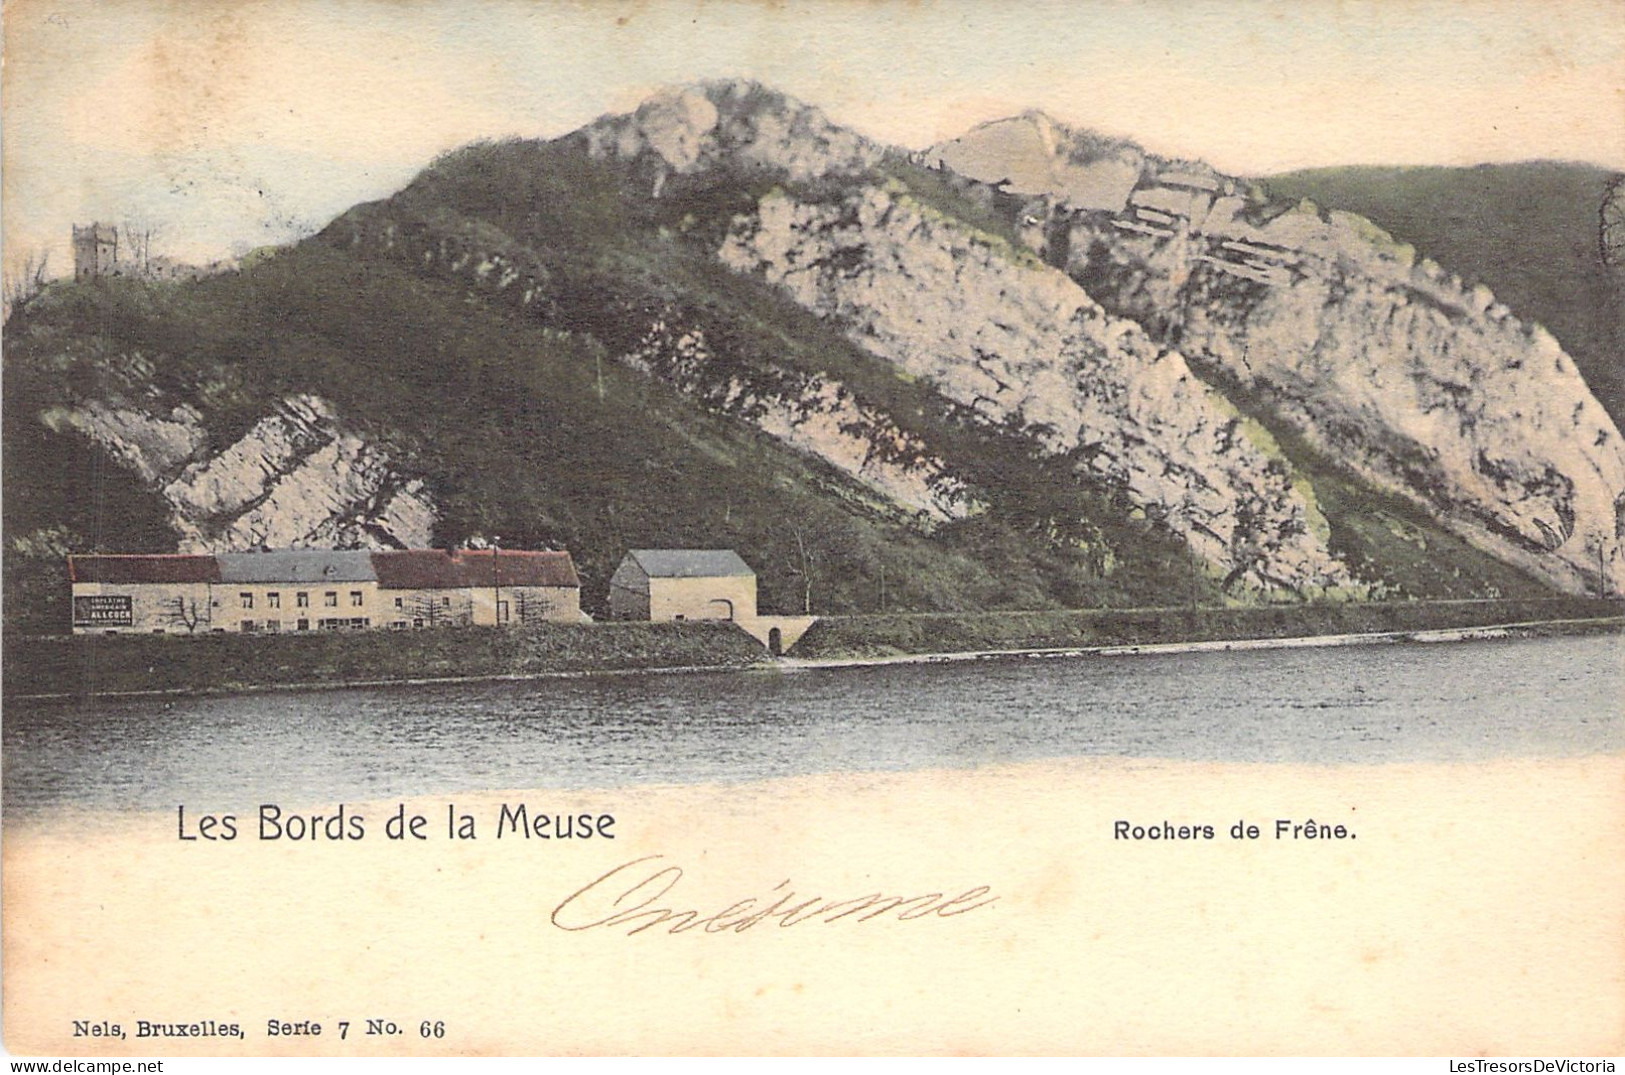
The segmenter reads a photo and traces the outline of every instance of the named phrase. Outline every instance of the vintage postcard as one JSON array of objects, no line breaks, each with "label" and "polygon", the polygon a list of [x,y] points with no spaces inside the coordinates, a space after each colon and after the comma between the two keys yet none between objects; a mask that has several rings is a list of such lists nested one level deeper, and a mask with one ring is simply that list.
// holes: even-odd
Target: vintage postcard
[{"label": "vintage postcard", "polygon": [[1625,1047],[1625,12],[1609,0],[1351,3],[263,2],[17,0],[4,8],[4,411],[3,1034],[14,1057],[672,1054],[1517,1055],[1602,1072]]}]

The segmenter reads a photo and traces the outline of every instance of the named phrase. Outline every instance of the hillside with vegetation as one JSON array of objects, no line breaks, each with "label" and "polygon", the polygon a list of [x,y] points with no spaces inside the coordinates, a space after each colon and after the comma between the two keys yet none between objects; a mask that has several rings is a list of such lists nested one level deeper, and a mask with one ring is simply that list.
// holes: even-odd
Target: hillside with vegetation
[{"label": "hillside with vegetation", "polygon": [[[136,470],[70,426],[54,430],[38,416],[100,400],[167,411],[179,401],[196,409],[212,449],[236,442],[275,401],[303,393],[322,394],[372,443],[383,445],[431,489],[439,514],[430,541],[455,546],[477,537],[515,548],[568,548],[582,574],[584,608],[603,612],[609,576],[628,547],[736,547],[758,573],[762,608],[845,612],[1122,605],[1199,588],[1209,602],[1220,599],[1176,541],[1125,512],[1097,511],[1129,554],[1103,578],[1085,550],[1049,539],[1048,520],[1084,494],[1053,489],[1023,455],[991,438],[982,459],[1007,498],[996,511],[926,532],[831,468],[744,425],[716,417],[680,392],[615,363],[597,336],[540,326],[451,282],[421,276],[392,261],[354,256],[314,239],[238,276],[174,285],[126,281],[57,285],[29,307],[8,334],[4,465],[8,619],[25,630],[56,631],[66,619],[67,552],[162,552],[178,547],[164,501]],[[146,401],[118,376],[119,356],[146,355],[155,373]],[[767,316],[790,315],[765,300]]]},{"label": "hillside with vegetation", "polygon": [[[1569,444],[1553,429],[1491,461],[1501,491],[1440,498],[1424,473],[1410,486],[1332,449],[1276,384],[1246,383],[1173,338],[1099,255],[1140,256],[1079,214],[1072,249],[1097,261],[1068,265],[1056,216],[1033,238],[1033,199],[871,143],[765,88],[731,82],[664,98],[561,139],[477,144],[442,157],[393,198],[353,208],[313,238],[246,263],[239,272],[192,281],[105,279],[55,283],[15,308],[6,326],[4,413],[6,621],[13,630],[59,632],[66,621],[65,554],[294,545],[372,547],[493,542],[509,548],[567,548],[577,559],[587,611],[604,612],[608,577],[628,547],[733,547],[758,571],[763,611],[827,613],[1247,605],[1388,598],[1537,597],[1593,585],[1562,552],[1542,574],[1540,520],[1593,511],[1597,479],[1565,491]],[[1213,293],[1243,312],[1259,297],[1245,290]],[[1489,500],[1517,486],[1510,516]]]}]

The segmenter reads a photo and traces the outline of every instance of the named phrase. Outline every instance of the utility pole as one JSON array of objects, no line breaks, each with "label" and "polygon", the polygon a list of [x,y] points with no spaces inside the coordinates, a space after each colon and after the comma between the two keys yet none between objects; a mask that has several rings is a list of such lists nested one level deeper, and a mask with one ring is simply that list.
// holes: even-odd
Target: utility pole
[{"label": "utility pole", "polygon": [[491,544],[493,592],[493,625],[501,626],[500,612],[501,608],[500,593],[500,585],[498,571],[499,536],[494,535]]},{"label": "utility pole", "polygon": [[799,526],[792,524],[792,528],[796,541],[801,560],[804,592],[804,615],[810,615],[810,604],[812,584],[811,567],[811,562],[801,530]]}]

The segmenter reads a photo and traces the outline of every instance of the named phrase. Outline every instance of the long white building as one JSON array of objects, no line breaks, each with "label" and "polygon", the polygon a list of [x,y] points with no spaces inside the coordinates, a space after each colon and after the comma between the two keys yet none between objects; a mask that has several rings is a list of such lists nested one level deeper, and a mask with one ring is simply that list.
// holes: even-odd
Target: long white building
[{"label": "long white building", "polygon": [[507,625],[580,621],[579,580],[568,552],[500,550],[408,550],[385,552],[314,550],[278,550],[214,555],[92,555],[68,557],[74,633],[106,633],[295,632],[318,630],[403,629],[466,625]]}]

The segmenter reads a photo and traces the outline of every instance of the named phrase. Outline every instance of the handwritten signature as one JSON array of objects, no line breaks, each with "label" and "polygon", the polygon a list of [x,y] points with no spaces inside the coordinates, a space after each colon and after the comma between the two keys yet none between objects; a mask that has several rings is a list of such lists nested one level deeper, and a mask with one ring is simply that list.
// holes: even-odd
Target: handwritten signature
[{"label": "handwritten signature", "polygon": [[740,932],[774,920],[782,929],[810,922],[861,922],[887,915],[905,921],[929,917],[952,918],[992,905],[998,899],[987,885],[976,886],[950,898],[940,891],[908,897],[872,893],[843,899],[805,898],[791,890],[788,878],[764,894],[740,899],[708,914],[698,909],[675,909],[677,901],[666,898],[685,876],[681,866],[660,863],[661,855],[650,855],[619,865],[569,895],[552,910],[551,921],[557,928],[573,932],[624,927],[630,936],[663,926],[672,934],[700,929],[707,933]]}]

